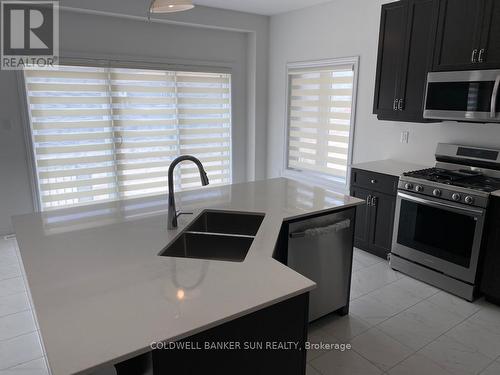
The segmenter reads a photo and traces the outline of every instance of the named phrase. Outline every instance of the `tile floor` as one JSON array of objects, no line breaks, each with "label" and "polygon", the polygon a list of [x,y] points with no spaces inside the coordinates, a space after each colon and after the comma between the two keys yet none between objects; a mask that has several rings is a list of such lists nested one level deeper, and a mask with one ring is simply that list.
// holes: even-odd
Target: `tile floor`
[{"label": "tile floor", "polygon": [[313,323],[310,328],[310,342],[349,343],[353,348],[349,351],[309,351],[308,356],[308,375],[367,375],[376,374],[403,375],[459,375],[476,374],[487,375],[500,374],[500,308],[481,299],[472,304],[392,270],[386,261],[356,248],[354,258],[350,315],[344,317],[330,316]]},{"label": "tile floor", "polygon": [[[401,375],[454,375],[469,374],[500,375],[500,308],[481,300],[474,303],[469,303],[390,269],[386,261],[359,250],[355,250],[351,296],[351,311],[348,317],[329,316],[313,323],[310,328],[310,343],[351,344],[352,350],[309,350],[307,375],[365,375],[378,374]],[[15,240],[0,240],[0,375],[48,375],[36,326],[33,318],[15,249]]]}]

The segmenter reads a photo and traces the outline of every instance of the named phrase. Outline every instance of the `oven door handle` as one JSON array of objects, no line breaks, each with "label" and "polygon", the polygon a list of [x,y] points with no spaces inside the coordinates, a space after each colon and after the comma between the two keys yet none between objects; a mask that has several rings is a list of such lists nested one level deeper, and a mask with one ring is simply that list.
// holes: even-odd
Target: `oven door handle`
[{"label": "oven door handle", "polygon": [[491,118],[495,118],[496,116],[496,107],[500,85],[500,75],[498,76],[497,76],[493,90],[491,100],[491,105],[490,116]]},{"label": "oven door handle", "polygon": [[450,211],[461,212],[467,212],[472,214],[476,216],[484,216],[484,210],[478,210],[466,207],[458,207],[451,204],[438,202],[424,199],[400,192],[398,192],[398,197],[411,201],[435,207],[442,208],[446,209]]}]

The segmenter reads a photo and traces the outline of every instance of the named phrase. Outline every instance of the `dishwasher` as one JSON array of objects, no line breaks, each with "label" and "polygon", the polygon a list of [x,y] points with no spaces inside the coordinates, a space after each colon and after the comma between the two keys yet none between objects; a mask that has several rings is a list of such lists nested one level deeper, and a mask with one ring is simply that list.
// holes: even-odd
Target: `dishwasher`
[{"label": "dishwasher", "polygon": [[309,313],[309,322],[335,311],[342,315],[348,314],[350,284],[352,267],[355,208],[349,208],[335,213],[303,219],[299,219],[288,222],[287,265],[298,272],[316,283],[317,287],[310,292]]}]

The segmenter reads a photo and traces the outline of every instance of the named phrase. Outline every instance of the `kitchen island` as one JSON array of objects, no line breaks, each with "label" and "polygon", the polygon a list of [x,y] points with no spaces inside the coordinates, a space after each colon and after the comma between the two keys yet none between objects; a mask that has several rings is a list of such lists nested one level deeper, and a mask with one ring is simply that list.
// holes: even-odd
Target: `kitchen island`
[{"label": "kitchen island", "polygon": [[[151,343],[178,341],[305,294],[314,288],[315,283],[272,258],[283,221],[354,207],[365,202],[358,199],[286,179],[279,178],[261,181],[200,189],[177,194],[177,208],[194,214],[180,216],[177,230],[167,230],[167,200],[165,196],[128,200],[14,217],[14,224],[25,275],[50,369],[53,375],[89,373],[104,366],[119,363],[151,351]],[[231,262],[157,256],[202,211],[207,208],[265,214],[264,219],[243,262]]]}]

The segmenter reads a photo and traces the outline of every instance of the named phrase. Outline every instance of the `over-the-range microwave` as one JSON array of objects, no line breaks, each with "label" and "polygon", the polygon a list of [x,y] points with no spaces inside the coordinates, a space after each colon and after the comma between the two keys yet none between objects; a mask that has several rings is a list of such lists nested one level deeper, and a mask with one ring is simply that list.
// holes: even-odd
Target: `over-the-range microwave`
[{"label": "over-the-range microwave", "polygon": [[490,122],[500,122],[500,100],[499,96],[500,80],[500,70],[477,70],[473,71],[434,72],[428,73],[425,101],[424,113],[423,117],[429,119],[448,120],[485,123]]}]

